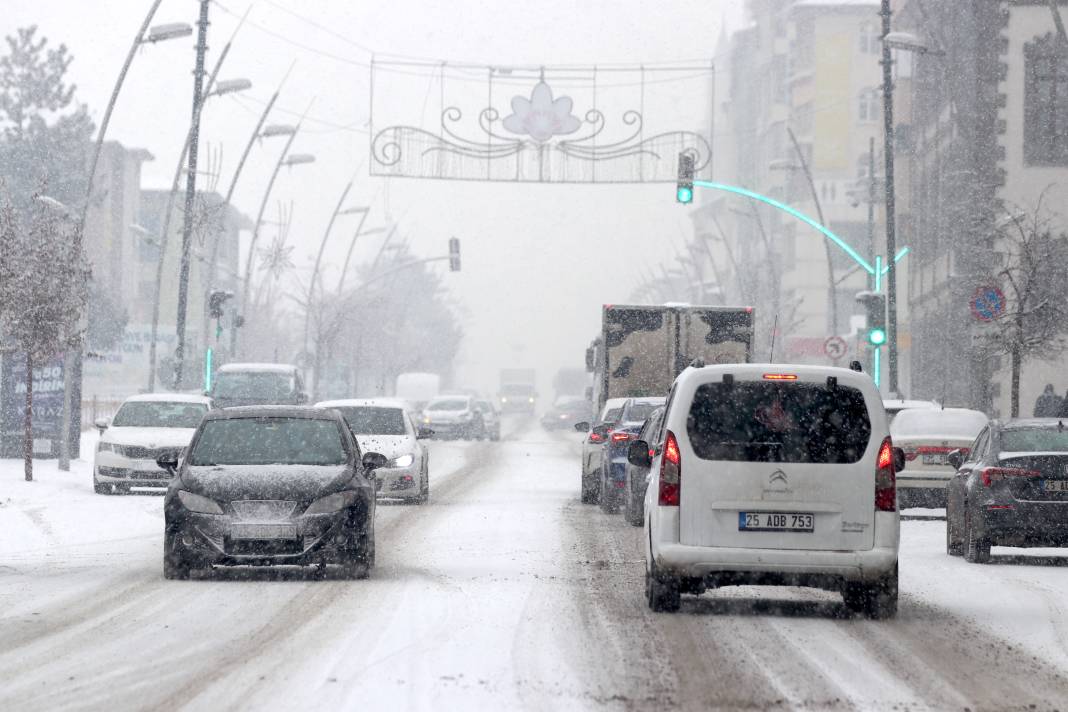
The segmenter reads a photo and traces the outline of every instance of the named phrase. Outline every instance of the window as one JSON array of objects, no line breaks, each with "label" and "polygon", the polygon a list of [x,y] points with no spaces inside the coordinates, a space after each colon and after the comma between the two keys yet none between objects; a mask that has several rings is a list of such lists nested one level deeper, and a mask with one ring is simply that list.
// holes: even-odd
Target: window
[{"label": "window", "polygon": [[208,410],[207,404],[188,402],[166,402],[132,401],[124,404],[115,415],[112,425],[118,427],[195,428]]},{"label": "window", "polygon": [[369,407],[340,407],[336,408],[343,416],[353,433],[361,435],[404,435],[408,432],[405,427],[403,410],[396,408],[367,406]]},{"label": "window", "polygon": [[880,31],[877,25],[874,21],[866,21],[861,23],[859,30],[859,48],[860,52],[868,54],[877,54],[881,52],[880,41]]},{"label": "window", "polygon": [[871,88],[861,90],[859,95],[858,106],[858,117],[860,121],[874,121],[878,120],[881,108],[881,103],[878,90]]},{"label": "window", "polygon": [[223,371],[217,374],[212,395],[218,399],[243,399],[266,400],[287,398],[299,390],[294,376],[286,373],[266,371],[260,372]]},{"label": "window", "polygon": [[1068,165],[1068,62],[1061,53],[1055,37],[1051,34],[1025,45],[1024,148],[1025,162],[1034,165]]},{"label": "window", "polygon": [[241,418],[212,420],[205,423],[190,459],[192,466],[257,464],[306,465],[344,465],[348,459],[339,428],[333,420],[282,418]]},{"label": "window", "polygon": [[708,460],[842,464],[857,463],[863,456],[871,437],[871,426],[863,394],[856,388],[841,386],[833,388],[823,384],[803,383],[742,382],[733,384],[709,383],[697,388],[687,419],[687,433],[696,456]]}]

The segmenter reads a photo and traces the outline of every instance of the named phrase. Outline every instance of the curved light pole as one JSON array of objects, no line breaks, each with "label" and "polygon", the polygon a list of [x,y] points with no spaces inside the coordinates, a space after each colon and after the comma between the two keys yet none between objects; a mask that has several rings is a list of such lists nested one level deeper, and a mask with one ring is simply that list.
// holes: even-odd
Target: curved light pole
[{"label": "curved light pole", "polygon": [[[188,132],[179,158],[165,210],[160,235],[159,257],[157,261],[153,302],[152,323],[150,339],[150,367],[148,391],[152,392],[155,388],[157,346],[161,289],[166,253],[169,241],[172,214],[182,172],[193,134],[192,126]],[[230,47],[229,42],[223,49],[207,83],[208,89],[204,98],[240,91],[252,85],[247,79],[225,80],[216,86],[215,79]],[[198,119],[205,102],[198,103]],[[223,83],[229,87],[223,91]]]},{"label": "curved light pole", "polygon": [[[289,150],[298,134],[304,115],[289,136],[272,172],[259,208],[248,250],[240,308],[247,318],[249,296],[256,245],[265,210],[279,172],[283,165],[291,166],[315,162],[315,157],[309,154],[289,154]],[[231,355],[236,354],[237,342],[237,330],[233,329],[231,343]]]},{"label": "curved light pole", "polygon": [[[185,36],[192,34],[192,27],[184,23],[171,23],[157,26],[149,30],[149,26],[162,0],[154,0],[138,31],[121,68],[105,111],[94,147],[86,182],[86,191],[79,221],[73,236],[76,249],[80,251],[85,226],[93,189],[93,183],[103,143],[115,104],[137,49],[146,42],[152,43]],[[81,352],[72,350],[65,353],[64,361],[64,390],[61,414],[60,449],[58,468],[63,471],[69,471],[70,467],[72,405],[74,384],[71,365],[81,359]],[[84,322],[86,316],[83,312],[80,319]]]}]

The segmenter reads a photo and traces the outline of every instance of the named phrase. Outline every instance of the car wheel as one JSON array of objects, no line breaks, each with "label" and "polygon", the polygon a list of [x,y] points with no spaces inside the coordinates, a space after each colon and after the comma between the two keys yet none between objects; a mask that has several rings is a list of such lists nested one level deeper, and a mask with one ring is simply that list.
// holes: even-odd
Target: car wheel
[{"label": "car wheel", "polygon": [[991,542],[987,539],[980,538],[978,537],[973,524],[971,512],[966,510],[965,515],[964,550],[964,559],[970,563],[984,564],[988,562],[990,558]]},{"label": "car wheel", "polygon": [[356,548],[345,551],[345,557],[342,563],[342,570],[345,578],[356,580],[369,578],[371,569],[375,566],[375,542],[372,524],[371,531],[367,531],[369,525],[365,523],[361,529],[360,533],[354,537],[356,541]]},{"label": "car wheel", "polygon": [[174,531],[168,529],[165,533],[163,560],[163,575],[166,580],[186,580],[190,578],[192,567],[185,555],[184,548]]},{"label": "car wheel", "polygon": [[94,490],[96,494],[103,495],[109,495],[113,493],[111,484],[102,484],[94,481]]},{"label": "car wheel", "polygon": [[646,570],[646,595],[649,608],[654,612],[675,612],[679,610],[681,603],[681,594],[678,580],[658,574],[654,564],[652,571]]},{"label": "car wheel", "polygon": [[418,496],[414,498],[414,503],[419,505],[426,504],[429,500],[429,495],[430,491],[428,471],[423,470],[421,481],[420,492]]},{"label": "car wheel", "polygon": [[964,548],[955,524],[953,510],[947,500],[946,513],[946,550],[948,555],[953,556],[962,556]]},{"label": "car wheel", "polygon": [[598,504],[597,488],[591,481],[591,479],[583,469],[581,476],[581,502],[584,504]]},{"label": "car wheel", "polygon": [[626,497],[624,515],[626,522],[636,527],[641,527],[644,523],[644,514],[641,502],[637,500],[629,486],[625,489],[627,493]]},{"label": "car wheel", "polygon": [[891,618],[896,615],[898,606],[898,570],[896,564],[893,572],[873,583],[852,582],[846,584],[842,592],[844,603],[851,612],[865,615],[870,618],[880,620]]}]

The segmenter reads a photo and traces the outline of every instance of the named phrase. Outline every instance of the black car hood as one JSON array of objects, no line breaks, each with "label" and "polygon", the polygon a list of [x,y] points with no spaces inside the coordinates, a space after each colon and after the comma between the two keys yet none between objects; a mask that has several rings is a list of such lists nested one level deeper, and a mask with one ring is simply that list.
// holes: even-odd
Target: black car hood
[{"label": "black car hood", "polygon": [[220,501],[268,499],[307,501],[339,491],[351,481],[354,472],[345,465],[321,466],[297,465],[276,465],[240,465],[190,466],[181,473],[181,488]]}]

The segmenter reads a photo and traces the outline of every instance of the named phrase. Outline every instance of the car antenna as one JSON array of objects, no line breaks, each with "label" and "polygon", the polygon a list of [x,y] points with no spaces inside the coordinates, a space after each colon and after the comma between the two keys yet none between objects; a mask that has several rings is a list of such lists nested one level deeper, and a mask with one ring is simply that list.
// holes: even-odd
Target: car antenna
[{"label": "car antenna", "polygon": [[1058,429],[1059,431],[1064,429],[1064,425],[1063,420],[1058,420]]}]

